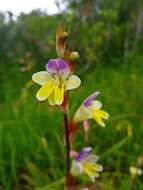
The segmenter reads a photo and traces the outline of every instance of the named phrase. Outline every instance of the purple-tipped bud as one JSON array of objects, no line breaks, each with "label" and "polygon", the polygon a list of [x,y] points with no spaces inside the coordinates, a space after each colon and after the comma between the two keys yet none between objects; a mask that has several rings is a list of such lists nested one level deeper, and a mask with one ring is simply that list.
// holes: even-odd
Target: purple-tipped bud
[{"label": "purple-tipped bud", "polygon": [[83,105],[86,107],[90,105],[92,101],[96,99],[96,98],[100,93],[101,92],[97,91],[95,92],[84,100]]}]

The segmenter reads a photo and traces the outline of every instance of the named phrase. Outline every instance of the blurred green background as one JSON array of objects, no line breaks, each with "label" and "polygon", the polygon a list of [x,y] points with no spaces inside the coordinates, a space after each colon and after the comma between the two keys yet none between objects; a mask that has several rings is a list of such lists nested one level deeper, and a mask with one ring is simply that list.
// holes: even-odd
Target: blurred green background
[{"label": "blurred green background", "polygon": [[[98,89],[102,94],[98,97],[103,103],[103,108],[109,112],[111,116],[105,129],[98,127],[93,120],[92,125],[89,135],[89,140],[84,142],[83,126],[75,139],[75,147],[78,151],[84,146],[93,146],[94,152],[101,156],[100,162],[104,167],[104,171],[96,182],[101,188],[101,190],[143,190],[143,176],[131,176],[129,168],[132,166],[142,168],[143,164],[143,2],[140,0],[120,0],[116,1],[112,0],[68,0],[60,3],[66,3],[66,10],[58,14],[49,15],[39,10],[35,10],[28,14],[21,13],[15,20],[12,13],[8,11],[7,15],[0,13],[0,190],[31,190],[36,188],[39,190],[63,190],[62,184],[65,171],[64,161],[65,149],[63,139],[62,121],[63,121],[62,115],[57,107],[50,107],[47,102],[37,102],[35,95],[39,86],[32,83],[31,77],[34,72],[45,69],[45,63],[51,58],[56,58],[55,39],[56,28],[60,24],[65,26],[70,34],[70,38],[67,46],[72,47],[80,53],[80,59],[78,63],[76,73],[82,79],[82,84],[80,88],[71,92],[70,99],[71,116],[76,110],[86,96]],[[86,179],[80,179],[84,184]]]}]

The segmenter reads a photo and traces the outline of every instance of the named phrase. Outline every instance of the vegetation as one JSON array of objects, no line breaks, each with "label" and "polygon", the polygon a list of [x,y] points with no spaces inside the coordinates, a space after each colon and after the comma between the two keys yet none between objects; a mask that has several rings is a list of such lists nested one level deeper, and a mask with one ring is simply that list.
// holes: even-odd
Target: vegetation
[{"label": "vegetation", "polygon": [[[68,5],[66,13],[61,13],[57,15],[49,16],[38,10],[34,11],[27,15],[22,13],[15,21],[13,16],[9,12],[9,19],[6,21],[3,13],[0,14],[0,39],[1,43],[0,50],[0,143],[0,188],[6,190],[29,190],[33,189],[42,190],[62,190],[64,171],[63,164],[65,147],[62,139],[63,129],[61,125],[62,117],[61,113],[55,108],[49,106],[48,102],[40,103],[35,99],[35,93],[38,88],[32,84],[31,77],[34,72],[42,69],[50,57],[56,58],[55,45],[55,32],[60,20],[68,29],[72,36],[72,39],[68,45],[73,46],[80,52],[81,60],[78,64],[78,68],[76,72],[82,79],[82,86],[78,90],[71,93],[71,106],[72,110],[70,114],[72,115],[82,101],[92,92],[98,89],[101,93],[100,99],[111,116],[107,125],[106,130],[102,130],[93,121],[92,129],[89,133],[90,137],[86,143],[87,147],[90,144],[101,157],[100,161],[104,167],[104,171],[96,182],[101,189],[114,190],[143,190],[142,176],[132,176],[130,173],[130,166],[142,168],[143,164],[142,138],[143,134],[143,110],[142,91],[143,77],[142,73],[143,69],[142,42],[142,20],[143,6],[141,1],[106,1],[92,1],[89,4],[85,3],[91,1],[78,1],[79,4],[74,1],[68,1]],[[76,148],[79,149],[85,140],[82,135],[82,130],[77,136]],[[89,11],[93,7],[98,11]],[[82,183],[86,183],[85,179],[81,178]],[[94,2],[97,6],[92,6]]]}]

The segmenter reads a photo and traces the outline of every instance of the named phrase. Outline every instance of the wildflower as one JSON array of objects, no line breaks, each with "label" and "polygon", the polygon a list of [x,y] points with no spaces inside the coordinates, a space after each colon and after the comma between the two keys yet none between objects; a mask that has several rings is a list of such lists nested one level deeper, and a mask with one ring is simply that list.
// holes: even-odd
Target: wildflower
[{"label": "wildflower", "polygon": [[95,120],[100,126],[105,127],[105,123],[104,123],[103,119],[107,119],[109,118],[109,114],[107,112],[100,109],[102,106],[101,102],[97,100],[94,99],[99,95],[99,92],[98,91],[94,93],[84,100],[84,101],[75,114],[73,120],[75,122],[79,122],[89,119],[93,119],[91,118],[95,119]]},{"label": "wildflower", "polygon": [[85,147],[87,148],[83,148],[77,156],[75,156],[74,160],[73,160],[71,169],[71,173],[73,176],[77,176],[80,175],[84,173],[90,177],[93,182],[97,176],[98,178],[99,176],[98,172],[104,171],[103,170],[103,169],[102,165],[100,165],[96,163],[99,159],[100,158],[96,155],[92,154],[92,148],[90,147]]},{"label": "wildflower", "polygon": [[130,170],[131,177],[134,178],[137,176],[143,175],[141,174],[143,173],[142,169],[141,169],[137,167],[132,166],[128,169]]},{"label": "wildflower", "polygon": [[64,60],[60,59],[50,59],[48,63],[46,65],[46,71],[36,72],[38,73],[33,74],[32,79],[32,80],[40,85],[41,85],[41,87],[38,91],[36,95],[36,96],[39,101],[42,101],[48,99],[50,105],[60,105],[63,103],[64,97],[64,92],[68,90],[74,89],[78,87],[80,87],[79,86],[81,82],[80,80],[76,75],[72,75],[68,65]]}]

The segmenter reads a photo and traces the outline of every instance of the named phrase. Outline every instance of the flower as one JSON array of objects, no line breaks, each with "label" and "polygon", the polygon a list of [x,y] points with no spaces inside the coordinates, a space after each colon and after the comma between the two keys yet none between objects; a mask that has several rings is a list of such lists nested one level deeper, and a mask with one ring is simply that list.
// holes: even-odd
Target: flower
[{"label": "flower", "polygon": [[60,105],[62,104],[64,99],[64,95],[65,91],[77,88],[80,84],[81,82],[79,78],[75,75],[72,75],[68,65],[64,60],[57,58],[59,59],[50,59],[48,63],[46,65],[46,71],[41,71],[36,73],[32,75],[32,80],[40,85],[41,85],[41,87],[38,91],[36,95],[37,99],[40,101],[42,101],[48,99],[50,105]]},{"label": "flower", "polygon": [[107,112],[100,109],[102,106],[101,102],[97,100],[94,99],[99,95],[99,91],[95,92],[87,98],[84,101],[75,114],[73,120],[75,122],[79,122],[89,119],[93,119],[91,118],[95,119],[95,120],[100,126],[105,127],[105,123],[104,123],[103,119],[107,119],[109,118],[109,114]]},{"label": "flower", "polygon": [[132,166],[131,165],[129,169],[130,171],[131,177],[133,177],[134,179],[134,177],[142,175],[143,172],[141,168],[136,167]]},{"label": "flower", "polygon": [[102,165],[100,165],[96,163],[99,159],[100,158],[96,155],[92,154],[92,148],[90,147],[85,147],[87,148],[83,148],[77,156],[75,156],[74,160],[73,160],[71,169],[71,173],[73,176],[77,176],[80,175],[84,173],[90,177],[93,182],[97,176],[98,178],[99,176],[98,172],[104,171],[103,170],[103,169]]}]

